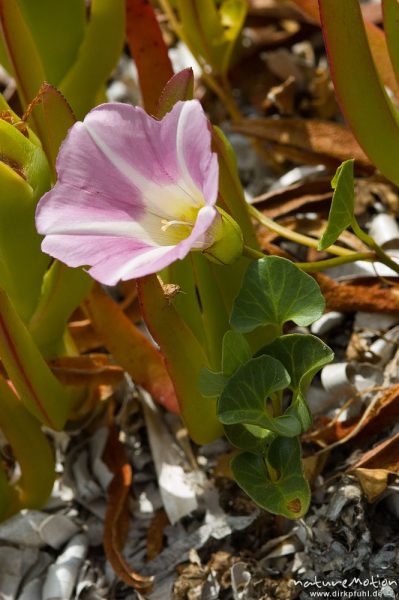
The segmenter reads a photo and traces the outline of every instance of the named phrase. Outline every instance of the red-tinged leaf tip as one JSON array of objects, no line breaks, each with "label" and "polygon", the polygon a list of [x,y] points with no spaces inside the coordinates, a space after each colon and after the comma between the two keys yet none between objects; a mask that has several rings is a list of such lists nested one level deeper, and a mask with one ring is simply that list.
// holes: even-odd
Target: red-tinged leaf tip
[{"label": "red-tinged leaf tip", "polygon": [[158,101],[164,87],[173,74],[173,70],[166,45],[153,8],[147,0],[126,0],[126,21],[127,35],[129,47],[137,67],[144,106],[149,114],[156,114]]},{"label": "red-tinged leaf tip", "polygon": [[157,117],[160,118],[164,117],[173,107],[178,101],[183,101],[192,99],[194,90],[194,76],[193,69],[189,67],[177,73],[168,81],[163,90],[158,101]]}]

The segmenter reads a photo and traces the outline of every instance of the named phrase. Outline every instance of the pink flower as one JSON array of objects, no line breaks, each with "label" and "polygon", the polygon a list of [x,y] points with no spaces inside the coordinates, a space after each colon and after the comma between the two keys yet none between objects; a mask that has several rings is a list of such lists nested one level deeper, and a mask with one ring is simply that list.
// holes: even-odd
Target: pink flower
[{"label": "pink flower", "polygon": [[90,112],[83,121],[73,126],[61,148],[57,161],[58,181],[53,189],[44,195],[37,207],[36,222],[38,231],[45,236],[42,245],[43,251],[72,267],[91,266],[89,273],[100,282],[111,285],[118,281],[139,277],[157,272],[178,259],[182,259],[192,250],[207,250],[222,236],[222,217],[215,207],[218,189],[218,168],[217,157],[211,150],[211,138],[206,118],[199,101],[178,102],[160,122],[156,120],[137,107],[114,103],[101,105]]}]

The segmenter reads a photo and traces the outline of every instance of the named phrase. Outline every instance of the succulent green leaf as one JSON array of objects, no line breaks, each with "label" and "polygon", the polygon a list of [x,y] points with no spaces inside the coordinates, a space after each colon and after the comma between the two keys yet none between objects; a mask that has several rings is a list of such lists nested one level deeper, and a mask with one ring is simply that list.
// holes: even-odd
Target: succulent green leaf
[{"label": "succulent green leaf", "polygon": [[4,367],[26,408],[42,423],[54,429],[61,429],[65,423],[71,408],[71,399],[69,394],[52,373],[34,342],[26,327],[18,315],[4,290],[0,289],[0,356]]},{"label": "succulent green leaf", "polygon": [[81,269],[72,269],[55,260],[44,276],[41,296],[36,309],[28,325],[29,330],[35,342],[45,357],[52,358],[60,354],[59,349],[67,324],[69,317],[87,294],[93,282],[87,273]]},{"label": "succulent green leaf", "polygon": [[223,72],[227,72],[231,61],[231,57],[234,47],[236,41],[244,24],[248,6],[247,0],[224,0],[221,5],[219,10],[221,22],[224,29],[224,38],[227,43],[222,67]]},{"label": "succulent green leaf", "polygon": [[354,214],[355,193],[354,184],[354,160],[351,159],[344,162],[339,166],[333,179],[331,185],[334,191],[327,226],[325,230],[318,246],[318,250],[324,250],[336,242],[341,233],[351,225]]},{"label": "succulent green leaf", "polygon": [[[35,97],[38,92],[41,85],[46,79],[45,71],[32,33],[30,30],[20,5],[16,0],[0,0],[0,16],[3,42],[6,48],[10,64],[17,83],[17,88],[23,109],[24,111],[29,104]],[[39,134],[41,125],[37,120],[33,126]]]},{"label": "succulent green leaf", "polygon": [[233,459],[231,465],[234,477],[242,489],[262,508],[274,514],[281,515],[291,519],[297,519],[301,517],[307,512],[310,502],[310,488],[302,470],[300,442],[295,438],[278,437],[271,444],[267,452],[267,458],[248,452],[243,452]]},{"label": "succulent green leaf", "polygon": [[138,280],[139,297],[143,316],[152,336],[160,346],[170,376],[173,382],[182,412],[182,416],[191,437],[196,443],[205,444],[214,440],[222,434],[222,427],[216,416],[216,398],[206,398],[198,392],[198,382],[201,369],[210,365],[203,348],[193,334],[164,293],[156,276],[149,276]]},{"label": "succulent green leaf", "polygon": [[30,0],[14,0],[18,4],[33,38],[46,76],[46,80],[56,87],[75,60],[84,35],[86,20],[86,4],[85,0],[45,0],[38,0],[34,3]]},{"label": "succulent green leaf", "polygon": [[399,186],[399,123],[397,110],[389,98],[376,69],[370,49],[358,0],[319,0],[322,28],[330,64],[336,94],[346,121],[363,149],[375,166],[389,179]]},{"label": "succulent green leaf", "polygon": [[399,5],[397,0],[382,0],[384,28],[389,53],[396,78],[399,84],[399,38],[398,34],[399,12]]},{"label": "succulent green leaf", "polygon": [[35,105],[32,110],[33,114],[44,124],[41,132],[42,136],[41,140],[49,162],[53,169],[54,177],[56,160],[61,143],[65,138],[68,131],[72,126],[76,120],[68,103],[59,91],[53,86],[47,83],[43,83],[39,91]]},{"label": "succulent green leaf", "polygon": [[76,60],[57,87],[65,97],[78,119],[82,119],[86,114],[97,102],[98,97],[112,70],[117,63],[124,43],[125,19],[125,0],[92,0],[89,21],[86,28],[84,38],[79,48]]},{"label": "succulent green leaf", "polygon": [[2,376],[0,376],[0,428],[12,448],[14,456],[20,467],[21,475],[14,485],[15,495],[12,503],[9,502],[5,514],[9,516],[22,508],[41,508],[46,502],[51,492],[55,477],[55,467],[54,454],[46,437],[42,431],[39,422],[26,409],[21,401],[13,392]]},{"label": "succulent green leaf", "polygon": [[228,69],[234,45],[243,25],[247,10],[247,0],[224,0],[218,10],[214,0],[195,0],[188,2],[184,0],[177,0],[177,6],[185,41],[194,55],[200,62],[204,62],[211,66],[216,73],[224,75]]},{"label": "succulent green leaf", "polygon": [[301,430],[300,422],[293,416],[286,414],[274,417],[272,410],[268,405],[268,400],[275,394],[286,388],[290,382],[290,377],[281,363],[272,357],[263,355],[257,358],[252,359],[239,368],[227,383],[220,397],[218,405],[218,415],[220,420],[224,425],[243,424],[255,425],[271,431],[279,435],[292,437],[298,435]]},{"label": "succulent green leaf", "polygon": [[40,295],[42,279],[49,263],[49,257],[42,253],[40,247],[41,239],[35,228],[34,217],[37,201],[50,186],[50,172],[44,152],[13,125],[0,118],[0,145],[2,149],[0,160],[0,184],[1,188],[0,217],[0,276],[2,285],[9,295],[18,313],[25,322],[29,320],[37,304]]},{"label": "succulent green leaf", "polygon": [[251,348],[245,338],[237,332],[229,330],[225,334],[223,339],[222,362],[222,371],[224,376],[231,376],[242,365],[252,358]]},{"label": "succulent green leaf", "polygon": [[271,256],[252,262],[245,275],[242,287],[239,294],[234,303],[230,321],[233,328],[238,331],[243,333],[252,331],[262,325],[274,325],[277,337],[284,323],[291,320],[298,325],[307,326],[322,315],[325,304],[324,299],[318,286],[314,279],[302,271],[289,261],[283,258]]},{"label": "succulent green leaf", "polygon": [[[214,151],[217,153],[219,166],[219,199],[221,204],[232,216],[240,225],[243,235],[244,243],[253,248],[259,248],[255,232],[250,216],[247,203],[245,199],[244,192],[239,176],[235,153],[229,141],[220,128],[214,126],[212,129],[212,143]],[[236,270],[236,263],[234,267]]]},{"label": "succulent green leaf", "polygon": [[240,366],[248,361],[252,355],[249,345],[245,339],[241,334],[228,330],[223,337],[222,352],[222,371],[216,373],[207,368],[201,369],[199,383],[201,393],[207,397],[216,397],[220,396],[228,379]]},{"label": "succulent green leaf", "polygon": [[177,73],[168,81],[163,90],[158,101],[158,107],[157,114],[158,118],[164,117],[173,107],[178,101],[189,100],[193,98],[194,88],[194,76],[192,68],[190,67]]}]

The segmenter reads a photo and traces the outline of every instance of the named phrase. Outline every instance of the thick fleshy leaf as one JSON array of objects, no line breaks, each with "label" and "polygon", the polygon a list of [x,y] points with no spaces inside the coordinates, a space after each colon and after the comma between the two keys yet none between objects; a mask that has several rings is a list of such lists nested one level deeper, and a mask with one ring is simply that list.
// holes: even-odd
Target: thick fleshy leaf
[{"label": "thick fleshy leaf", "polygon": [[203,368],[200,372],[199,377],[199,388],[202,395],[208,398],[215,398],[220,396],[228,380],[228,378],[224,376],[222,372],[214,372],[207,368]]},{"label": "thick fleshy leaf", "polygon": [[[130,50],[138,71],[140,87],[145,108],[150,114],[157,115],[158,101],[166,84],[173,74],[173,70],[166,46],[152,5],[146,0],[126,0],[126,30]],[[176,98],[180,100],[185,98]]]},{"label": "thick fleshy leaf", "polygon": [[229,330],[225,334],[223,338],[222,349],[221,372],[214,372],[206,368],[202,369],[199,380],[200,390],[203,395],[207,397],[216,397],[220,396],[228,379],[236,370],[250,359],[252,354],[249,344],[243,336],[236,332]]},{"label": "thick fleshy leaf", "polygon": [[354,160],[348,160],[340,165],[331,183],[331,185],[334,190],[327,226],[319,243],[318,250],[324,250],[336,242],[341,233],[349,227],[353,220],[354,214],[355,195],[354,180]]},{"label": "thick fleshy leaf", "polygon": [[200,63],[208,63],[216,73],[223,75],[227,72],[235,42],[240,32],[246,16],[247,4],[246,0],[223,0],[219,9],[212,0],[205,0],[188,2],[184,0],[177,0],[177,6],[185,41],[194,55]]},{"label": "thick fleshy leaf", "polygon": [[29,0],[14,0],[18,4],[34,40],[47,80],[54,85],[58,84],[75,60],[84,35],[86,20],[86,5],[85,0],[59,0],[55,3],[51,0],[40,0],[36,2]]},{"label": "thick fleshy leaf", "polygon": [[[163,118],[168,113],[178,101],[190,100],[193,98],[194,88],[194,76],[192,68],[190,67],[175,74],[168,81],[162,91],[157,104],[156,116],[159,118]],[[155,93],[152,97],[156,97]]]},{"label": "thick fleshy leaf", "polygon": [[382,0],[384,27],[389,53],[391,60],[392,66],[394,70],[398,84],[399,84],[399,38],[398,33],[399,11],[399,5],[397,0]]},{"label": "thick fleshy leaf", "polygon": [[292,437],[298,435],[301,430],[300,423],[295,417],[288,415],[274,416],[272,408],[268,406],[267,400],[271,401],[273,395],[283,390],[289,385],[290,377],[281,363],[272,357],[266,356],[261,356],[249,361],[237,370],[227,383],[220,397],[218,405],[218,417],[223,424],[230,425],[243,423],[257,426],[271,431],[279,435]]},{"label": "thick fleshy leaf", "polygon": [[2,362],[20,397],[28,410],[42,423],[54,429],[61,429],[64,425],[71,407],[70,396],[51,372],[44,360],[27,329],[19,317],[4,291],[0,289],[0,354]]},{"label": "thick fleshy leaf", "polygon": [[59,155],[57,163],[58,181],[55,187],[41,199],[37,213],[38,231],[46,236],[42,246],[44,251],[72,266],[91,265],[90,274],[103,283],[114,284],[120,279],[129,279],[156,272],[178,259],[183,259],[193,248],[204,249],[213,244],[221,219],[213,206],[216,200],[218,169],[216,156],[211,151],[206,117],[198,101],[179,102],[161,122],[151,118],[140,108],[119,104],[101,105],[91,112],[82,123],[78,123],[71,129]]},{"label": "thick fleshy leaf", "polygon": [[260,506],[271,513],[284,516],[290,519],[297,519],[301,517],[307,512],[310,501],[310,491],[308,483],[304,476],[301,461],[301,449],[298,439],[278,437],[270,445],[266,459],[246,451],[233,459],[231,466],[235,479],[242,489]]},{"label": "thick fleshy leaf", "polygon": [[32,105],[30,113],[37,114],[40,110],[41,114],[40,119],[44,126],[41,132],[42,137],[41,141],[50,164],[55,172],[56,160],[60,146],[65,138],[68,131],[75,122],[75,118],[69,105],[60,92],[53,86],[48,83],[43,83]]},{"label": "thick fleshy leaf", "polygon": [[28,329],[44,356],[52,358],[60,354],[64,349],[62,341],[69,317],[89,291],[93,281],[83,270],[71,269],[55,260],[44,276],[41,295],[35,311],[28,323]]},{"label": "thick fleshy leaf", "polygon": [[232,147],[229,141],[219,127],[212,127],[212,143],[214,151],[217,153],[219,166],[219,200],[221,204],[225,208],[240,225],[243,235],[245,244],[255,249],[259,248],[254,228],[250,216],[247,203],[245,199],[244,192],[238,173],[236,158]]},{"label": "thick fleshy leaf", "polygon": [[337,97],[346,120],[362,148],[380,171],[389,179],[397,185],[399,184],[399,174],[397,166],[399,161],[399,122],[396,109],[390,100],[380,80],[370,51],[358,0],[319,0],[322,28],[330,64],[332,76]]},{"label": "thick fleshy leaf", "polygon": [[214,399],[206,399],[198,392],[198,383],[200,371],[204,367],[209,367],[209,363],[203,349],[185,323],[180,317],[168,298],[163,292],[161,285],[154,275],[138,280],[139,295],[143,317],[153,337],[159,345],[175,388],[184,421],[193,440],[200,444],[208,443],[218,438],[222,433],[222,427],[216,416],[216,403]]},{"label": "thick fleshy leaf", "polygon": [[91,0],[90,7],[90,18],[86,27],[84,38],[79,48],[77,58],[62,80],[57,86],[69,103],[78,119],[83,118],[90,109],[98,103],[98,98],[107,80],[120,57],[124,41],[125,17],[125,0]]},{"label": "thick fleshy leaf", "polygon": [[[19,4],[16,0],[0,0],[0,15],[3,38],[13,70],[13,74],[17,82],[17,87],[23,110],[25,110],[31,101],[36,95],[42,83],[46,80],[46,76],[35,41],[29,28]],[[39,135],[43,130],[43,125],[38,118],[34,118],[34,122],[33,126]]]},{"label": "thick fleshy leaf", "polygon": [[55,477],[55,467],[54,454],[46,437],[42,431],[39,423],[25,408],[21,401],[13,392],[4,379],[0,375],[0,429],[5,436],[13,451],[14,456],[20,467],[21,475],[14,485],[17,496],[7,510],[7,517],[23,508],[41,508],[46,502],[51,493]]},{"label": "thick fleshy leaf", "polygon": [[2,285],[8,293],[20,316],[27,322],[30,318],[37,304],[40,293],[42,279],[50,259],[40,251],[40,238],[34,226],[34,216],[37,200],[50,187],[50,171],[43,151],[12,124],[0,118],[0,143],[2,150],[0,165],[0,182],[2,192],[0,206],[0,275]]},{"label": "thick fleshy leaf", "polygon": [[241,290],[235,301],[230,321],[232,326],[239,332],[249,332],[262,325],[274,325],[277,336],[281,331],[282,325],[290,319],[299,325],[305,326],[310,324],[322,315],[325,303],[319,288],[314,279],[299,269],[291,262],[283,258],[269,256],[252,263],[246,272]]},{"label": "thick fleshy leaf", "polygon": [[131,376],[135,383],[144,387],[154,398],[158,402],[172,412],[179,412],[175,391],[165,366],[163,358],[159,352],[125,315],[118,305],[102,290],[100,286],[95,285],[87,298],[85,305],[93,325],[100,338],[116,360]]},{"label": "thick fleshy leaf", "polygon": [[[386,40],[384,33],[379,27],[366,20],[365,23],[366,31],[374,61],[385,85],[393,91],[398,98],[399,96],[399,87],[393,71]],[[318,0],[292,0],[301,10],[315,21],[320,24],[320,16],[318,4]]]}]

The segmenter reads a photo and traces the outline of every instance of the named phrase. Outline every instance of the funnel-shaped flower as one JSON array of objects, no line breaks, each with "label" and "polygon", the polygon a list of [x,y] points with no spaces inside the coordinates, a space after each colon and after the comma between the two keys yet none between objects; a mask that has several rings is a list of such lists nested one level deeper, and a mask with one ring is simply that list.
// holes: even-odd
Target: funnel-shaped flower
[{"label": "funnel-shaped flower", "polygon": [[54,188],[43,197],[38,206],[36,220],[38,231],[45,236],[42,246],[43,251],[71,266],[91,266],[89,273],[100,282],[108,284],[157,272],[178,259],[182,259],[193,249],[206,250],[222,237],[225,226],[224,220],[215,207],[218,187],[218,170],[217,157],[211,150],[211,138],[206,118],[199,101],[178,102],[160,122],[149,116],[140,108],[122,104],[104,104],[91,111],[84,120],[73,126],[61,148],[57,161],[58,181]]}]

